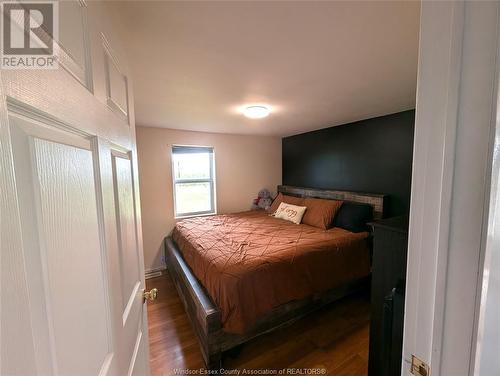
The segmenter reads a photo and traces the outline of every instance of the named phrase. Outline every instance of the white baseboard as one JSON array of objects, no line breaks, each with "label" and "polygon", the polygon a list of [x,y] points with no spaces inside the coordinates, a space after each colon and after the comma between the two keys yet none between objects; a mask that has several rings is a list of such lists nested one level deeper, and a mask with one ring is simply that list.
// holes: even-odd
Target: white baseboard
[{"label": "white baseboard", "polygon": [[163,267],[147,270],[145,272],[145,279],[148,279],[162,276],[165,270],[166,270],[166,266],[163,266]]}]

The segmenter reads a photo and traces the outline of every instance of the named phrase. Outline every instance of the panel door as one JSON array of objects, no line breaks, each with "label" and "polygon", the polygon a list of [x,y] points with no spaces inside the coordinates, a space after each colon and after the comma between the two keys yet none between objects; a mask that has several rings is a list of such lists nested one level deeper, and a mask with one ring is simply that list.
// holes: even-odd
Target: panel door
[{"label": "panel door", "polygon": [[138,245],[137,228],[137,222],[133,176],[133,167],[129,153],[113,150],[111,154],[113,177],[113,192],[117,227],[119,275],[121,294],[121,303],[116,305],[121,307],[122,311],[123,340],[128,346],[126,358],[130,360],[127,375],[142,375],[145,371],[143,359],[148,344],[143,329],[143,301],[144,279],[142,254]]},{"label": "panel door", "polygon": [[[21,234],[22,246],[19,251],[5,254],[8,263],[1,270],[8,273],[2,280],[2,327],[7,329],[2,335],[2,374],[113,375],[118,370],[116,349],[113,343],[112,322],[108,290],[108,274],[106,248],[101,227],[102,210],[98,201],[96,164],[91,139],[67,130],[60,130],[30,118],[10,113],[8,117],[12,155],[16,186],[15,194],[19,207],[19,230]],[[10,290],[22,295],[16,305],[12,307],[6,297]],[[24,337],[19,338],[20,327]],[[28,316],[20,319],[18,315]],[[13,218],[1,218],[8,221]]]},{"label": "panel door", "polygon": [[[107,23],[98,23],[106,19],[104,5],[98,2],[72,1],[61,5],[61,16],[67,17],[60,24],[60,67],[56,70],[0,70],[0,375],[90,375],[149,375],[147,321],[143,299],[144,273],[142,253],[133,107],[128,102],[132,96],[126,77],[124,87],[113,88],[113,96],[121,89],[127,116],[120,113],[106,100],[106,59],[117,51],[111,47],[116,40],[105,38]],[[101,73],[93,80],[92,71]]]},{"label": "panel door", "polygon": [[[71,128],[61,129],[53,123],[40,121],[35,114],[21,115],[14,110],[8,112],[5,146],[11,151],[11,166],[12,176],[2,175],[3,182],[9,180],[11,190],[1,191],[5,203],[14,204],[19,217],[7,215],[2,209],[2,299],[1,374],[10,375],[52,374],[57,375],[148,375],[146,322],[143,298],[144,281],[142,252],[138,243],[136,203],[134,185],[133,167],[129,152],[124,149],[111,148],[109,143]],[[11,235],[8,226],[18,234],[18,246],[7,247]]]}]

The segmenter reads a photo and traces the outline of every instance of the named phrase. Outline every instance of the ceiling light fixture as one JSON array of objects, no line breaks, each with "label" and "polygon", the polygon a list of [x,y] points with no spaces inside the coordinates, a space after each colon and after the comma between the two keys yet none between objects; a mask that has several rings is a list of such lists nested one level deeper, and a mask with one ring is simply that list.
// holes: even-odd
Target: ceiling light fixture
[{"label": "ceiling light fixture", "polygon": [[269,107],[261,105],[251,105],[253,106],[248,106],[243,109],[243,113],[245,117],[253,119],[258,119],[266,117],[270,114],[270,110]]}]

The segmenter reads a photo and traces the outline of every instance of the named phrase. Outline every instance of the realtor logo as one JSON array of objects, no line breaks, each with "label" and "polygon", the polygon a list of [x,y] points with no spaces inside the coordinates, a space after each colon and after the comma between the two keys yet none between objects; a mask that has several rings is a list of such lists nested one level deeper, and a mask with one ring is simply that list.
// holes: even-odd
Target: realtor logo
[{"label": "realtor logo", "polygon": [[58,39],[58,6],[57,2],[51,1],[36,1],[24,2],[5,1],[1,3],[2,19],[1,34],[1,54],[0,67],[3,69],[56,69],[58,66],[57,61],[57,57],[54,52],[55,43]]}]

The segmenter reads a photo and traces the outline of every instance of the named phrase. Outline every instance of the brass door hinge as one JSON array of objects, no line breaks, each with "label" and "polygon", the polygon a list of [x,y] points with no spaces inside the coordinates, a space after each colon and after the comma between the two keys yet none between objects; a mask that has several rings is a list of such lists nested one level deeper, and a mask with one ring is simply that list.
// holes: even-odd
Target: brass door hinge
[{"label": "brass door hinge", "polygon": [[430,374],[430,367],[424,362],[420,359],[413,355],[412,356],[411,369],[411,373],[416,376],[429,376]]}]

